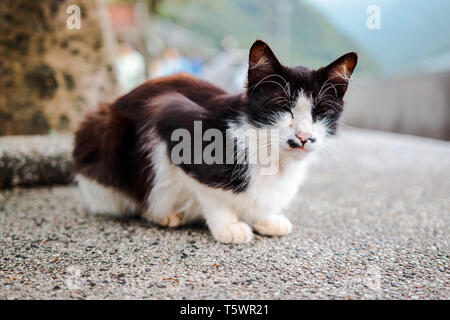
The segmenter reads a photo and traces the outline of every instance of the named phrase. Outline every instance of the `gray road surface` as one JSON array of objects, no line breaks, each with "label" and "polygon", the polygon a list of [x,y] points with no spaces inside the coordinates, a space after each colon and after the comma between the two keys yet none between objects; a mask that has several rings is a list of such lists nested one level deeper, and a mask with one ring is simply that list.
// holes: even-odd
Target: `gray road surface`
[{"label": "gray road surface", "polygon": [[450,143],[428,139],[362,130],[346,130],[336,144],[335,150],[324,155],[323,161],[312,169],[309,178],[288,213],[294,224],[293,234],[280,238],[256,237],[252,243],[245,245],[226,245],[215,242],[207,230],[201,226],[169,230],[150,225],[140,220],[122,221],[91,216],[81,210],[77,190],[74,186],[11,190],[0,192],[0,299],[24,298],[29,299],[113,298],[188,299],[308,299],[312,298],[327,299],[449,299],[450,287],[449,259],[450,209]]}]

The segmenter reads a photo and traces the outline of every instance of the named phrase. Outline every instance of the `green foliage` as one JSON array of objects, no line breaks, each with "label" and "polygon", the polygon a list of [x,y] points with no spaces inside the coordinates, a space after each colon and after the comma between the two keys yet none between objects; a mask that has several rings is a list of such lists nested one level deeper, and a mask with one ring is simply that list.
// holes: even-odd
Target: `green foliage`
[{"label": "green foliage", "polygon": [[[256,38],[260,38],[269,42],[284,63],[307,65],[313,67],[317,67],[327,64],[339,56],[349,51],[359,51],[361,67],[367,71],[373,71],[378,69],[368,54],[364,52],[360,45],[335,28],[320,12],[310,5],[301,1],[290,1],[287,15],[282,13],[277,7],[278,1],[264,0],[224,0],[206,1],[163,1],[159,9],[159,15],[169,17],[181,25],[213,39],[218,46],[224,37],[230,35],[237,39],[240,47],[247,49]],[[287,32],[275,37],[276,31],[281,26]]]},{"label": "green foliage", "polygon": [[[291,0],[289,3],[269,0],[171,0],[108,0],[109,3],[135,3],[141,1],[148,2],[151,13],[170,20],[213,40],[216,46],[220,46],[222,39],[226,36],[231,36],[237,39],[240,47],[247,49],[257,37],[269,42],[283,62],[287,64],[298,64],[316,67],[325,65],[344,53],[351,51],[358,51],[360,58],[359,70],[371,72],[379,70],[373,60],[358,43],[348,37],[329,22],[327,18],[311,5],[302,1]],[[288,6],[285,14],[280,13],[280,4]],[[281,27],[288,32],[274,36]]]}]

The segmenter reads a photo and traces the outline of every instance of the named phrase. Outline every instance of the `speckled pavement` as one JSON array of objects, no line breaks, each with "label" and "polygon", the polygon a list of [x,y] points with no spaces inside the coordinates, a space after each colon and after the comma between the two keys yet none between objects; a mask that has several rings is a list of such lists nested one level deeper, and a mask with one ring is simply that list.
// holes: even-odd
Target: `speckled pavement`
[{"label": "speckled pavement", "polygon": [[163,229],[139,220],[118,220],[90,216],[82,211],[75,186],[9,190],[0,192],[0,299],[110,299],[114,298],[191,299],[449,299],[450,289],[449,254],[450,214],[450,142],[386,133],[353,129],[343,132],[333,151],[325,154],[322,162],[313,167],[308,179],[288,213],[294,224],[293,234],[280,238],[256,237],[252,243],[245,245],[226,245],[215,242],[204,227],[198,226],[179,229]]}]

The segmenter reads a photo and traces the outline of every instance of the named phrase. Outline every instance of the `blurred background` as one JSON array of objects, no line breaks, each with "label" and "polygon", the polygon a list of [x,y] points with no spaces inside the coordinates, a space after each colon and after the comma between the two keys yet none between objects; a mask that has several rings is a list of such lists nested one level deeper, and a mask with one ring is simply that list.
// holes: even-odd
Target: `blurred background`
[{"label": "blurred background", "polygon": [[[446,140],[450,140],[450,1],[446,0],[239,0],[90,0],[56,1],[2,0],[0,6],[0,135],[56,134],[75,131],[85,112],[96,107],[99,101],[111,101],[150,78],[167,75],[182,71],[192,73],[232,92],[239,92],[244,89],[246,77],[248,49],[257,37],[269,43],[282,62],[289,65],[303,65],[313,68],[324,66],[348,51],[358,51],[359,64],[346,98],[345,124],[353,126],[411,134]],[[69,6],[79,7],[79,13]],[[76,28],[76,19],[81,22]]]}]

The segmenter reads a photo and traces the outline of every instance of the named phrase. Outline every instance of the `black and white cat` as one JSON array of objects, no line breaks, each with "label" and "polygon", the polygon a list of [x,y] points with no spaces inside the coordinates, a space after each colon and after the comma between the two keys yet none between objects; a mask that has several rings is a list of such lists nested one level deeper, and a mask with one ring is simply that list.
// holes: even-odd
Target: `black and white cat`
[{"label": "black and white cat", "polygon": [[[89,210],[94,213],[119,215],[138,212],[146,219],[164,226],[175,227],[203,218],[217,241],[228,243],[245,243],[252,239],[254,230],[263,235],[279,236],[288,234],[293,228],[282,212],[296,195],[299,186],[304,179],[307,166],[316,150],[321,148],[336,132],[339,118],[343,110],[343,97],[357,62],[357,53],[348,53],[326,67],[314,70],[299,66],[293,67],[282,66],[266,42],[258,40],[250,48],[247,89],[242,95],[230,95],[209,83],[190,75],[182,74],[150,80],[110,104],[104,104],[88,115],[76,134],[74,156],[78,183]],[[193,153],[183,150],[180,155],[187,161],[177,162],[173,159],[174,151],[179,148],[180,139],[174,139],[175,132],[180,129],[194,137],[199,129],[201,138],[211,129],[223,134],[223,138],[215,137],[215,142],[222,140],[224,151],[231,143],[233,152],[231,161],[196,161]],[[269,129],[277,132],[266,139],[256,138],[256,152],[271,148],[270,158],[276,165],[276,170],[263,174],[262,164],[248,162],[250,144],[239,143],[242,129],[259,133]],[[200,154],[207,149],[210,142],[202,140],[200,144]],[[212,153],[217,160],[220,147]],[[186,145],[194,147],[195,140]]]}]

